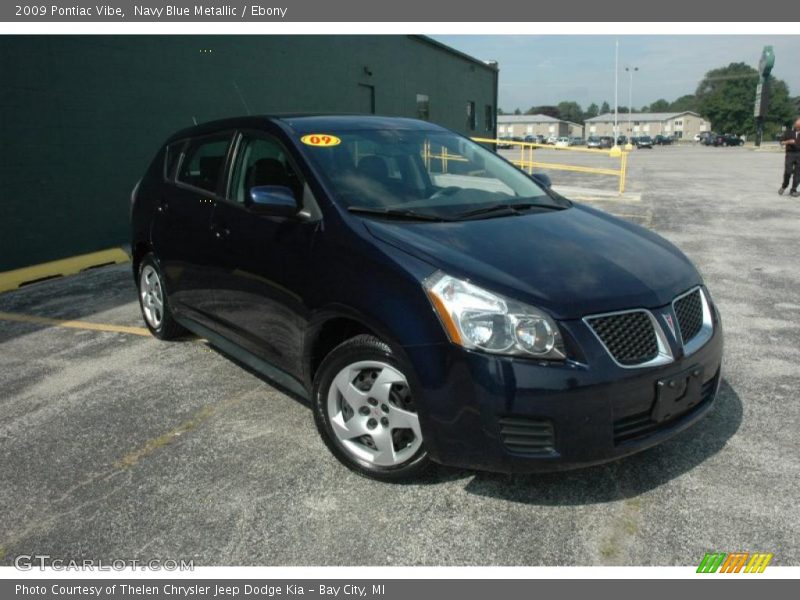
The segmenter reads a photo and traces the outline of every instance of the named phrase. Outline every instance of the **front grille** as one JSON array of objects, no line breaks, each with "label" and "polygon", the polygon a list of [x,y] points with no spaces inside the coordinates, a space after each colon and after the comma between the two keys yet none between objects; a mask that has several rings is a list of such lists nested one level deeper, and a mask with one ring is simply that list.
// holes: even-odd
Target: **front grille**
[{"label": "front grille", "polygon": [[645,437],[673,424],[677,420],[688,417],[712,400],[719,375],[719,371],[715,376],[703,384],[699,402],[683,413],[676,415],[670,421],[659,423],[652,421],[650,415],[650,410],[616,420],[613,425],[615,445],[632,440]]},{"label": "front grille", "polygon": [[555,434],[553,425],[550,420],[524,417],[504,417],[499,419],[500,431],[500,436],[503,444],[509,451],[530,456],[546,456],[555,454]]},{"label": "front grille", "polygon": [[684,344],[688,342],[700,332],[703,324],[703,307],[699,288],[680,298],[674,302],[674,309]]},{"label": "front grille", "polygon": [[619,364],[627,366],[638,365],[655,359],[658,355],[659,349],[655,330],[650,315],[646,311],[640,310],[595,317],[588,317],[586,320],[613,357]]}]

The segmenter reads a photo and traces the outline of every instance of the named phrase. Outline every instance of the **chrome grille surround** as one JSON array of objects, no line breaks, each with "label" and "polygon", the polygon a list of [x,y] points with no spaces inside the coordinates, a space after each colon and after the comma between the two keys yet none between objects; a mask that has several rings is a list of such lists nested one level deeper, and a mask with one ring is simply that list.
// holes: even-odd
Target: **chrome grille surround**
[{"label": "chrome grille surround", "polygon": [[[665,333],[652,312],[646,309],[630,309],[586,316],[582,320],[601,344],[615,363],[620,367],[630,369],[651,367],[668,364],[674,361],[674,357]],[[609,317],[616,317],[631,314],[644,314],[648,319],[655,337],[656,345],[655,356],[638,363],[627,363],[619,360],[615,352],[611,349],[592,323],[592,321]]]},{"label": "chrome grille surround", "polygon": [[[676,316],[677,324],[677,330],[680,331],[681,338],[680,339],[686,356],[691,355],[704,345],[711,337],[713,333],[713,320],[710,305],[706,293],[701,286],[697,286],[676,297],[672,302],[672,309]],[[700,298],[702,320],[699,330],[688,340],[684,339],[683,334],[683,327],[676,305],[680,305],[681,301],[695,293],[698,293]]]},{"label": "chrome grille surround", "polygon": [[[653,367],[671,363],[675,361],[665,330],[652,310],[641,308],[623,310],[585,316],[582,320],[600,343],[618,367],[630,369]],[[593,320],[623,315],[633,313],[642,313],[646,315],[651,323],[656,340],[658,351],[654,357],[635,364],[626,363],[620,360],[592,324]],[[709,300],[707,293],[702,286],[695,286],[674,298],[670,304],[672,315],[675,319],[675,335],[677,344],[683,348],[684,356],[689,356],[698,350],[710,340],[714,331],[713,317]],[[681,321],[676,305],[693,293],[699,293],[702,321],[698,331],[688,340],[683,340],[683,331]]]}]

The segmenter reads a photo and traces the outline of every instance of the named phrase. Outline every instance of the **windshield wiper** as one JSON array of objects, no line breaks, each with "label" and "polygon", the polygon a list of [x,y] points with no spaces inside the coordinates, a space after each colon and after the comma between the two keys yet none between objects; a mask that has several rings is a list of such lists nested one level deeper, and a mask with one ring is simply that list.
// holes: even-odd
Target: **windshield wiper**
[{"label": "windshield wiper", "polygon": [[398,209],[386,208],[382,209],[356,206],[350,206],[347,210],[352,213],[372,215],[395,219],[440,222],[450,220],[443,217],[430,214],[421,213],[408,209]]},{"label": "windshield wiper", "polygon": [[518,203],[499,203],[478,208],[461,213],[457,215],[457,219],[468,219],[473,217],[495,215],[499,216],[502,214],[518,214],[522,211],[534,208],[538,208],[548,210],[562,210],[564,207],[558,205],[527,202],[522,202]]}]

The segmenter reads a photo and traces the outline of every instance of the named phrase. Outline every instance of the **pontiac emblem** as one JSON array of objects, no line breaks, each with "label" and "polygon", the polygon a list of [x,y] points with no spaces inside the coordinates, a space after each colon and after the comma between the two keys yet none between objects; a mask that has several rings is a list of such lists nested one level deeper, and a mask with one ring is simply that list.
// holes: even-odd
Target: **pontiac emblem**
[{"label": "pontiac emblem", "polygon": [[672,334],[673,338],[677,340],[677,336],[674,322],[672,316],[666,313],[663,317],[669,329]]}]

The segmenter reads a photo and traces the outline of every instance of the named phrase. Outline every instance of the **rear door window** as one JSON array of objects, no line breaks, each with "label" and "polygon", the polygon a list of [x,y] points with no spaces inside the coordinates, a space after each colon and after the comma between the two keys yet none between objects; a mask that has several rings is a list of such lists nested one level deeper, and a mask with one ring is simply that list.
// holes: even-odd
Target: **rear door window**
[{"label": "rear door window", "polygon": [[231,139],[231,134],[201,138],[190,141],[179,169],[177,181],[209,192],[216,193],[223,173],[227,154]]}]

